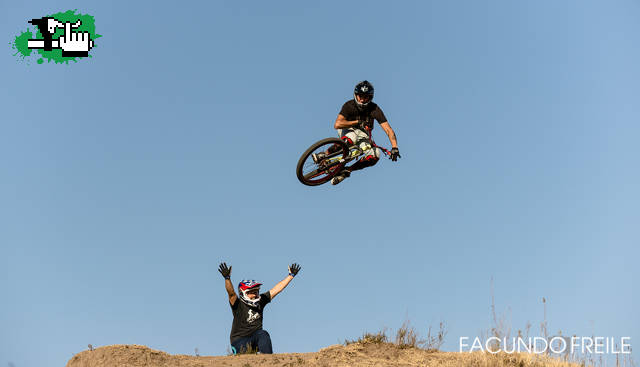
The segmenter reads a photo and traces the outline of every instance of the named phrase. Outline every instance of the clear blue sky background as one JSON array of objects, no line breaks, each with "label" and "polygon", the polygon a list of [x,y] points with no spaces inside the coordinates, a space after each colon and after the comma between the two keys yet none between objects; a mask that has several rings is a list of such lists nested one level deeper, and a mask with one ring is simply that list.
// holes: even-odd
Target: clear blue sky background
[{"label": "clear blue sky background", "polygon": [[[0,90],[0,366],[60,366],[91,343],[95,346],[134,343],[176,354],[224,355],[232,319],[217,266],[221,260],[233,266],[232,281],[255,277],[268,288],[286,276],[288,263],[301,263],[301,274],[266,310],[264,326],[270,332],[276,352],[308,352],[384,327],[397,328],[407,316],[421,332],[443,320],[449,328],[445,350],[457,350],[459,336],[473,337],[490,328],[490,280],[493,276],[497,310],[509,317],[514,332],[530,321],[536,334],[543,317],[542,297],[546,297],[550,331],[566,334],[632,337],[632,345],[640,342],[639,296],[640,188],[640,3],[636,1],[504,1],[354,2],[244,1],[240,2],[96,1],[5,1],[0,4],[0,28],[5,47],[0,56],[2,83]],[[300,154],[314,141],[336,134],[331,124],[357,81],[366,78],[376,86],[376,97],[397,133],[402,158],[397,164],[386,160],[337,186],[305,187],[296,180],[294,169]],[[91,59],[65,65],[20,62],[9,45],[31,18],[75,8],[95,16],[98,39]],[[379,127],[373,132],[379,143],[390,145]]]}]

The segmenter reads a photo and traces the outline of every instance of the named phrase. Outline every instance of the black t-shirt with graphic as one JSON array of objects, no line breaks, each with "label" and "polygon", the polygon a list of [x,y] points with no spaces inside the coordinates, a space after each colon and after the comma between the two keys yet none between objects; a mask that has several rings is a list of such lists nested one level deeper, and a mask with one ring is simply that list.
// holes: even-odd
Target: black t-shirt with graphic
[{"label": "black t-shirt with graphic", "polygon": [[352,99],[344,103],[340,112],[348,121],[352,121],[357,120],[366,122],[367,127],[372,130],[373,128],[373,120],[375,119],[379,124],[386,122],[388,121],[381,109],[376,103],[370,102],[364,108],[358,108],[355,100]]},{"label": "black t-shirt with graphic", "polygon": [[266,292],[260,295],[260,300],[256,307],[249,306],[243,302],[237,297],[235,303],[231,307],[233,315],[234,316],[230,335],[230,341],[232,342],[241,337],[247,337],[251,335],[255,332],[262,329],[263,322],[262,320],[262,316],[264,308],[271,300],[270,293]]}]

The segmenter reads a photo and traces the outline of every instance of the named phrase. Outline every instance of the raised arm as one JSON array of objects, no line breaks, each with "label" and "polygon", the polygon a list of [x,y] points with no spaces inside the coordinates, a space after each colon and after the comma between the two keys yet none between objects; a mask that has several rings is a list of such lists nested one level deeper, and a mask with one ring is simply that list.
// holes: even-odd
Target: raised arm
[{"label": "raised arm", "polygon": [[234,289],[233,285],[230,280],[230,276],[232,267],[231,266],[227,267],[226,263],[222,262],[220,265],[218,270],[225,279],[225,290],[228,292],[229,302],[232,306],[236,302],[237,296]]},{"label": "raised arm", "polygon": [[289,272],[288,276],[278,283],[269,291],[271,300],[285,288],[297,274],[301,268],[298,264],[295,263],[290,266],[289,267]]}]

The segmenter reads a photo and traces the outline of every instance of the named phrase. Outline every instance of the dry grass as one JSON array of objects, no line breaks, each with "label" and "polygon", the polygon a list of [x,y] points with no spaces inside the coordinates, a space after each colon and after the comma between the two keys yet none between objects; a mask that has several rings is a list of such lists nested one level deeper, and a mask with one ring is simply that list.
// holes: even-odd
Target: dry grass
[{"label": "dry grass", "polygon": [[[242,351],[236,351],[236,354],[234,354],[230,346],[227,346],[226,351],[226,355],[229,356],[238,355],[251,354],[255,354],[259,353],[257,348],[253,348],[250,344],[247,344],[245,349]],[[196,352],[197,354],[197,350],[196,348]],[[198,353],[197,356],[199,356]]]},{"label": "dry grass", "polygon": [[245,348],[246,349],[238,350],[237,349],[236,354],[239,355],[252,354],[256,354],[258,353],[258,349],[251,346],[251,344],[247,344]]},{"label": "dry grass", "polygon": [[429,326],[427,335],[426,344],[424,347],[425,349],[434,351],[439,350],[443,343],[444,343],[444,339],[447,333],[445,327],[444,322],[440,322],[438,332],[432,335],[432,328],[433,327]]},{"label": "dry grass", "polygon": [[353,344],[377,344],[384,343],[388,342],[388,338],[386,334],[386,329],[381,330],[375,333],[365,332],[362,336],[357,339],[350,340],[346,339],[343,344],[346,346]]},{"label": "dry grass", "polygon": [[443,322],[439,323],[439,328],[437,332],[433,333],[431,325],[427,330],[427,337],[424,339],[416,328],[412,326],[409,320],[405,320],[395,334],[395,338],[392,343],[387,335],[388,329],[385,328],[375,333],[367,332],[357,339],[349,340],[345,340],[343,344],[346,346],[353,344],[380,344],[385,343],[392,344],[401,349],[413,348],[422,349],[430,351],[437,351],[442,345],[447,332]]},{"label": "dry grass", "polygon": [[427,344],[427,340],[420,338],[420,335],[412,325],[411,327],[409,320],[405,320],[399,329],[397,330],[396,335],[395,344],[402,349],[407,348],[419,348],[423,347]]}]

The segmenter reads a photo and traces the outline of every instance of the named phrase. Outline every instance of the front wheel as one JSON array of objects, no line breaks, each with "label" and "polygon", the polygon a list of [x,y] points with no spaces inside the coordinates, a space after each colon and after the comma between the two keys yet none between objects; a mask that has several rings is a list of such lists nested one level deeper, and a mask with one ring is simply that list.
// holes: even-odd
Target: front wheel
[{"label": "front wheel", "polygon": [[[315,143],[304,152],[297,163],[296,172],[297,177],[301,183],[310,186],[315,186],[323,184],[327,182],[343,169],[345,162],[343,158],[348,157],[349,151],[349,147],[343,140],[336,138],[326,138]],[[311,156],[315,154],[321,153],[325,156],[317,164]]]}]

